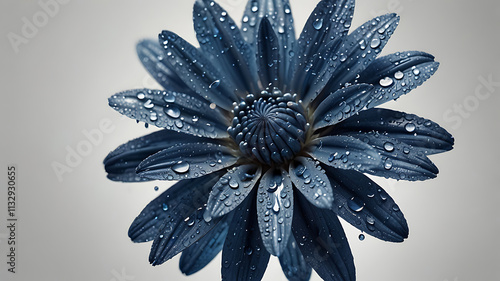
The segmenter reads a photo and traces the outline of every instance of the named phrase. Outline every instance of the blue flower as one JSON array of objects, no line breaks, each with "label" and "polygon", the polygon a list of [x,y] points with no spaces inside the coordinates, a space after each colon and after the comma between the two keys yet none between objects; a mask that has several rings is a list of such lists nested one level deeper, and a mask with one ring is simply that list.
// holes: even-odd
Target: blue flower
[{"label": "blue flower", "polygon": [[388,194],[365,174],[400,180],[418,181],[436,177],[438,170],[427,156],[452,149],[454,141],[449,133],[434,122],[415,115],[379,108],[381,104],[398,98],[420,85],[436,71],[439,65],[430,54],[415,51],[401,52],[377,58],[396,28],[399,18],[396,14],[387,14],[368,21],[348,35],[354,8],[354,0],[322,0],[308,19],[300,36],[296,39],[289,0],[249,0],[240,28],[219,5],[209,0],[198,0],[194,5],[194,27],[201,48],[196,48],[171,31],[160,32],[159,43],[148,40],[139,43],[136,50],[144,66],[162,86],[163,90],[139,89],[120,92],[109,99],[110,106],[126,116],[162,129],[124,144],[108,155],[104,162],[110,180],[129,182],[155,180],[179,181],[146,206],[130,227],[129,236],[135,242],[154,241],[149,259],[153,265],[159,265],[182,252],[180,267],[185,274],[192,274],[203,268],[222,250],[222,280],[261,280],[271,255],[278,257],[288,280],[309,280],[312,268],[325,280],[356,280],[353,258],[338,216],[367,234],[386,241],[401,242],[408,237],[408,225],[398,206]]}]

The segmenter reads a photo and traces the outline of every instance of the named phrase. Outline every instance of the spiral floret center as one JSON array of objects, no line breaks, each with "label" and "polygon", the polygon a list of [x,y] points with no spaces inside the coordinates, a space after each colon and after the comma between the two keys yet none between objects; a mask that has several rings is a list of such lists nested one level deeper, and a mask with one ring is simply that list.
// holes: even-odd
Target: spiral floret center
[{"label": "spiral floret center", "polygon": [[269,165],[283,163],[291,159],[300,152],[305,141],[308,128],[309,128],[302,105],[296,101],[296,96],[288,93],[283,94],[280,90],[276,89],[270,92],[264,91],[257,94],[250,94],[233,109],[234,117],[231,125],[227,131],[237,144],[244,155],[251,158],[254,157],[260,162]]}]

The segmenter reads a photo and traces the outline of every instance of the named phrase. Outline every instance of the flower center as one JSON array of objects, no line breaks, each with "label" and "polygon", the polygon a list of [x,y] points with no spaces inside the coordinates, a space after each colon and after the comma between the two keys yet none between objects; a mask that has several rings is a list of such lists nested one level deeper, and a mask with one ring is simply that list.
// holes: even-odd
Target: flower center
[{"label": "flower center", "polygon": [[270,165],[274,163],[279,164],[283,163],[291,159],[298,153],[299,153],[306,138],[306,133],[309,126],[306,119],[303,107],[296,102],[296,96],[288,93],[283,94],[280,90],[274,89],[272,92],[264,91],[256,95],[250,94],[233,109],[234,117],[232,122],[232,126],[228,127],[228,132],[238,145],[242,153],[249,157],[254,157],[262,163]]}]

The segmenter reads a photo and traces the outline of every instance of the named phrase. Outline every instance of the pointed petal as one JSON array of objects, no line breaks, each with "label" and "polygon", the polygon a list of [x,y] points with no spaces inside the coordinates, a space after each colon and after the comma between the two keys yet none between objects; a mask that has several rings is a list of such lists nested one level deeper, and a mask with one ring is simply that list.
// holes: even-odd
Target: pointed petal
[{"label": "pointed petal", "polygon": [[147,158],[138,165],[137,172],[141,177],[163,180],[175,180],[199,177],[212,172],[217,171],[230,166],[237,162],[237,158],[232,155],[233,151],[223,145],[206,142],[198,142],[194,143],[182,143],[171,146]]},{"label": "pointed petal", "polygon": [[222,280],[226,281],[241,280],[261,280],[265,272],[270,257],[269,253],[265,250],[258,227],[257,216],[255,216],[256,208],[255,191],[235,209],[233,219],[231,222],[226,240],[224,244],[222,256]]},{"label": "pointed petal", "polygon": [[428,53],[414,51],[408,52],[400,52],[382,57],[376,60],[366,69],[361,73],[358,82],[365,83],[369,83],[375,85],[373,99],[368,106],[370,108],[380,105],[388,101],[394,100],[407,93],[419,86],[433,75],[439,67],[439,63],[434,61],[434,57]]},{"label": "pointed petal", "polygon": [[401,242],[408,237],[409,229],[405,218],[398,206],[394,201],[381,187],[364,175],[358,172],[325,167],[326,173],[332,183],[335,196],[333,211],[345,220],[360,230],[368,234],[385,241],[396,242]]},{"label": "pointed petal", "polygon": [[412,146],[416,149],[422,150],[426,155],[439,153],[453,149],[454,140],[453,136],[435,122],[412,114],[385,109],[376,108],[363,111],[341,123],[337,124],[335,128],[336,132],[341,133],[369,132],[376,131],[389,137],[394,138]]},{"label": "pointed petal", "polygon": [[261,20],[258,36],[257,45],[257,61],[260,80],[264,88],[269,87],[271,90],[274,86],[280,88],[282,84],[279,82],[285,77],[280,77],[280,63],[281,65],[279,50],[279,41],[267,17],[266,17]]},{"label": "pointed petal", "polygon": [[204,218],[205,207],[202,205],[191,214],[189,216],[182,218],[182,221],[178,222],[177,220],[164,222],[158,235],[153,242],[149,258],[150,263],[155,266],[163,263],[192,245],[203,237],[219,223],[227,218],[224,217],[211,220]]},{"label": "pointed petal", "polygon": [[228,137],[227,130],[227,119],[218,108],[211,109],[210,104],[203,99],[175,92],[170,92],[158,90],[139,89],[118,93],[109,98],[109,105],[120,113],[130,118],[139,120],[158,127],[203,137],[216,138],[224,138]]},{"label": "pointed petal", "polygon": [[295,55],[293,50],[296,40],[293,20],[289,0],[249,0],[245,9],[242,20],[242,33],[246,41],[254,48],[256,44],[259,24],[264,17],[268,18],[279,40],[281,64],[280,71],[280,77],[284,77],[283,82],[287,82],[289,66]]},{"label": "pointed petal", "polygon": [[142,40],[137,44],[136,49],[137,53],[142,64],[156,81],[165,89],[178,92],[191,92],[191,90],[182,80],[168,64],[164,62],[164,57],[165,55],[162,48],[156,40]]},{"label": "pointed petal", "polygon": [[426,155],[421,150],[415,149],[409,145],[396,139],[382,135],[376,132],[370,132],[368,133],[350,133],[349,136],[362,140],[368,144],[373,146],[380,154],[382,161],[378,166],[374,167],[366,172],[374,175],[401,180],[417,181],[435,178],[439,170]]},{"label": "pointed petal", "polygon": [[262,170],[260,166],[252,164],[242,165],[230,170],[223,176],[220,179],[214,186],[210,194],[207,204],[207,211],[209,216],[216,217],[222,216],[232,211],[243,201],[253,188],[256,183],[260,178]]},{"label": "pointed petal", "polygon": [[336,214],[329,210],[316,208],[308,203],[303,197],[299,195],[296,201],[293,222],[293,234],[306,261],[318,274],[324,281],[355,281],[355,270],[353,258],[347,239]]},{"label": "pointed petal", "polygon": [[321,102],[313,113],[314,121],[314,125],[313,129],[315,130],[336,124],[356,114],[365,108],[371,99],[373,94],[373,86],[366,84],[358,84],[346,88],[340,89],[330,95]]},{"label": "pointed petal", "polygon": [[175,144],[182,142],[192,142],[207,141],[207,139],[167,130],[161,130],[145,136],[135,139],[123,144],[107,155],[103,162],[109,179],[116,181],[132,182],[139,181],[147,181],[150,179],[142,178],[136,174],[136,168],[143,160],[152,155]]},{"label": "pointed petal", "polygon": [[221,173],[220,172],[207,175],[199,178],[180,181],[175,184],[147,205],[132,223],[129,229],[128,234],[132,241],[137,243],[151,241],[157,236],[164,221],[169,221],[173,220],[179,222],[194,211],[200,206],[206,203],[210,189],[217,181]]},{"label": "pointed petal", "polygon": [[371,146],[359,140],[352,137],[336,135],[317,138],[309,145],[308,152],[313,158],[318,160],[325,164],[336,168],[347,169],[351,169],[359,171],[365,171],[380,166],[381,160],[379,153]]},{"label": "pointed petal", "polygon": [[399,17],[395,14],[388,14],[376,18],[367,22],[348,35],[342,45],[339,49],[335,60],[332,61],[328,70],[323,73],[318,74],[308,95],[316,96],[319,93],[314,103],[319,104],[330,92],[335,91],[340,88],[346,83],[351,81],[369,65],[381,51],[386,44],[399,23]]},{"label": "pointed petal", "polygon": [[257,199],[257,213],[259,226],[263,243],[270,254],[278,256],[282,253],[287,246],[290,235],[293,211],[293,195],[292,184],[286,171],[274,168],[270,168],[261,179],[258,190]]},{"label": "pointed petal", "polygon": [[320,165],[310,158],[308,157],[296,157],[289,167],[289,175],[294,185],[304,196],[310,203],[319,208],[331,208],[333,201],[333,192],[329,181]]},{"label": "pointed petal", "polygon": [[309,281],[312,271],[312,267],[308,265],[299,249],[298,245],[293,236],[291,236],[289,240],[288,246],[279,258],[280,263],[283,271],[288,280],[293,281]]},{"label": "pointed petal", "polygon": [[293,89],[300,94],[306,104],[315,97],[313,95],[309,96],[308,91],[316,75],[325,71],[328,67],[327,62],[333,59],[344,37],[348,33],[354,10],[354,0],[321,0],[309,17],[297,42],[297,59],[296,64],[292,66],[294,68]]},{"label": "pointed petal", "polygon": [[230,221],[226,218],[216,225],[213,230],[210,231],[203,237],[188,248],[183,251],[180,260],[179,265],[181,272],[187,275],[191,275],[199,271],[211,262],[222,249],[227,235]]},{"label": "pointed petal", "polygon": [[229,78],[221,74],[213,64],[197,49],[176,34],[169,31],[163,31],[159,36],[160,43],[163,47],[166,56],[164,59],[181,79],[195,92],[210,102],[214,103],[226,110],[230,111],[233,108],[232,103],[240,101],[234,91],[237,87],[233,85]]},{"label": "pointed petal", "polygon": [[245,41],[238,27],[225,10],[220,7],[217,3],[210,0],[201,0],[195,2],[193,10],[193,16],[194,26],[200,46],[203,51],[212,55],[220,67],[221,72],[228,74],[233,82],[238,87],[234,90],[242,96],[246,96],[248,92],[257,92],[257,86],[256,64],[254,52],[250,45]]}]

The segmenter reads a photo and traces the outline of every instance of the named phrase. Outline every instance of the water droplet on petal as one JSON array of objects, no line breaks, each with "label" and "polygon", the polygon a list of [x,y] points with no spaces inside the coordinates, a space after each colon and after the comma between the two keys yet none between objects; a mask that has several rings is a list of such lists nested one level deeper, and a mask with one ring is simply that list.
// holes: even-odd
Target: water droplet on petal
[{"label": "water droplet on petal", "polygon": [[379,84],[383,87],[388,87],[392,85],[393,83],[393,79],[389,77],[386,77],[382,79],[379,82]]},{"label": "water droplet on petal", "polygon": [[370,44],[370,47],[374,49],[380,46],[381,42],[379,38],[373,38]]},{"label": "water droplet on petal", "polygon": [[398,71],[394,74],[394,78],[398,80],[402,79],[404,77],[404,73],[400,71]]},{"label": "water droplet on petal", "polygon": [[364,208],[365,204],[362,200],[356,197],[352,197],[351,200],[348,201],[347,204],[350,209],[356,212],[360,212]]},{"label": "water droplet on petal", "polygon": [[411,123],[407,123],[405,126],[406,131],[409,132],[413,132],[416,128],[415,124]]},{"label": "water droplet on petal", "polygon": [[210,89],[214,89],[218,87],[220,84],[220,80],[216,80],[212,82],[209,86]]},{"label": "water droplet on petal", "polygon": [[138,94],[137,92],[137,97],[140,101],[141,100],[145,98],[145,94],[143,92],[139,92]]},{"label": "water droplet on petal", "polygon": [[188,171],[190,167],[189,163],[182,161],[178,161],[177,163],[172,166],[172,170],[177,173],[181,173],[180,174],[188,172]]},{"label": "water droplet on petal", "polygon": [[143,106],[148,109],[150,109],[154,107],[154,105],[152,101],[151,100],[147,100],[144,104]]},{"label": "water droplet on petal", "polygon": [[323,24],[323,20],[322,18],[320,19],[316,19],[313,23],[313,25],[314,29],[319,30],[322,28]]},{"label": "water droplet on petal", "polygon": [[167,211],[168,209],[168,205],[165,203],[163,203],[162,206],[163,211]]},{"label": "water droplet on petal", "polygon": [[164,109],[165,113],[172,118],[179,118],[181,114],[181,113],[178,107],[174,106],[170,106]]},{"label": "water droplet on petal", "polygon": [[359,234],[358,238],[359,238],[360,241],[363,241],[365,239],[365,235],[363,234]]},{"label": "water droplet on petal", "polygon": [[175,97],[173,93],[166,93],[163,98],[165,102],[170,103],[176,102],[175,101]]},{"label": "water droplet on petal", "polygon": [[390,152],[394,151],[394,144],[390,142],[386,142],[384,145],[384,149],[388,152]]}]

